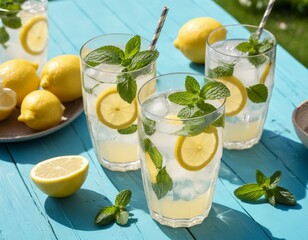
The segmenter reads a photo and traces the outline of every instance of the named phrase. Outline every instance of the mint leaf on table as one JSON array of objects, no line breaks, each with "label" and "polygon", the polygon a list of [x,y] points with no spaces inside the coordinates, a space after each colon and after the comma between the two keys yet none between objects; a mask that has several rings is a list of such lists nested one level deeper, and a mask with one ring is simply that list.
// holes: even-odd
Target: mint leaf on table
[{"label": "mint leaf on table", "polygon": [[128,221],[128,213],[126,209],[125,208],[128,204],[131,198],[132,194],[133,193],[129,190],[124,190],[120,192],[119,192],[117,196],[116,195],[115,205],[111,206],[107,206],[103,208],[97,213],[95,217],[94,222],[96,225],[101,225],[101,226],[113,223],[115,220],[117,224],[121,225],[125,225]]},{"label": "mint leaf on table", "polygon": [[234,71],[234,65],[236,64],[227,64],[225,63],[213,69],[209,69],[209,73],[208,74],[210,78],[218,78],[232,76]]},{"label": "mint leaf on table", "polygon": [[294,205],[297,203],[295,198],[293,194],[286,189],[282,187],[278,186],[278,184],[281,178],[281,172],[277,171],[268,179],[260,170],[256,170],[256,179],[257,183],[252,183],[246,184],[238,188],[234,191],[235,196],[241,200],[245,201],[249,201],[253,202],[260,198],[264,195],[267,201],[273,206],[277,203],[287,205]]},{"label": "mint leaf on table", "polygon": [[135,98],[137,90],[137,85],[136,81],[132,78],[130,74],[124,73],[126,74],[122,74],[117,77],[117,90],[119,94],[122,99],[129,103],[133,103],[132,102]]},{"label": "mint leaf on table", "polygon": [[152,184],[153,189],[158,199],[160,199],[166,196],[166,195],[173,187],[173,182],[166,170],[166,167],[165,167],[161,169],[160,169],[156,177],[156,183],[154,184]]},{"label": "mint leaf on table", "polygon": [[137,125],[135,124],[130,125],[129,127],[122,129],[118,129],[118,131],[117,129],[118,133],[125,135],[132,134],[136,132],[137,130]]},{"label": "mint leaf on table", "polygon": [[247,88],[246,89],[248,97],[251,101],[255,103],[259,103],[266,102],[268,97],[268,91],[267,87],[263,84],[257,84],[252,86],[251,86]]}]

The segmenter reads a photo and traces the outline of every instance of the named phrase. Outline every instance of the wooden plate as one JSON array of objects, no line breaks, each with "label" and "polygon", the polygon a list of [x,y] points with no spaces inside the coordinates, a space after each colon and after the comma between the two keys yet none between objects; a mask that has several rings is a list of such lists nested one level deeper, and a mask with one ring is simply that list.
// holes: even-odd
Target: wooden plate
[{"label": "wooden plate", "polygon": [[17,118],[20,114],[20,109],[15,108],[14,112],[10,115],[10,117],[0,122],[0,142],[17,142],[29,140],[41,137],[47,135],[56,131],[62,128],[70,123],[75,119],[82,113],[83,109],[83,105],[82,98],[76,100],[68,103],[64,103],[65,109],[63,116],[67,118],[65,121],[61,121],[58,125],[52,128],[46,130],[40,131],[35,131],[28,127],[23,123],[18,121]]}]

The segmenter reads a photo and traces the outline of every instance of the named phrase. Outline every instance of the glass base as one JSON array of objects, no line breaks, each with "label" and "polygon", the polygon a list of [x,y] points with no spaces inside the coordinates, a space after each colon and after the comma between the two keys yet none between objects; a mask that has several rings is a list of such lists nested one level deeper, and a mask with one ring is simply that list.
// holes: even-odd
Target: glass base
[{"label": "glass base", "polygon": [[100,164],[104,167],[112,171],[117,171],[124,172],[129,171],[136,170],[140,169],[140,160],[134,161],[135,162],[120,163],[110,162],[106,160],[102,159],[99,159]]},{"label": "glass base", "polygon": [[229,149],[232,150],[230,149],[241,150],[248,149],[252,147],[258,143],[260,139],[260,137],[256,138],[255,138],[248,141],[242,142],[225,142],[224,141],[223,146],[225,149]]},{"label": "glass base", "polygon": [[162,216],[150,210],[151,217],[158,222],[163,225],[165,225],[173,228],[184,227],[191,227],[195,225],[201,224],[208,215],[210,210],[210,207],[208,210],[201,215],[193,217],[194,218],[188,219],[173,219]]}]

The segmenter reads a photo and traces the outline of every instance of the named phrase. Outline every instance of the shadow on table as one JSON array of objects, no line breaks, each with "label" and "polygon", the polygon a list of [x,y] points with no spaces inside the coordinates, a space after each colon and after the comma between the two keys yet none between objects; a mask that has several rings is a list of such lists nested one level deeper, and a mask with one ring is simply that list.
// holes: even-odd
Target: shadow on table
[{"label": "shadow on table", "polygon": [[[306,195],[306,186],[308,182],[308,151],[302,144],[289,139],[269,130],[265,130],[262,135],[261,142],[257,144],[250,149],[244,150],[228,150],[224,149],[222,160],[224,161],[221,167],[219,176],[236,185],[242,185],[244,181],[248,183],[251,183],[256,181],[255,177],[256,169],[260,170],[269,178],[275,171],[280,170],[282,173],[281,180],[279,185],[288,189],[294,194],[297,199],[303,199]],[[297,183],[299,180],[302,184],[301,185]]]}]

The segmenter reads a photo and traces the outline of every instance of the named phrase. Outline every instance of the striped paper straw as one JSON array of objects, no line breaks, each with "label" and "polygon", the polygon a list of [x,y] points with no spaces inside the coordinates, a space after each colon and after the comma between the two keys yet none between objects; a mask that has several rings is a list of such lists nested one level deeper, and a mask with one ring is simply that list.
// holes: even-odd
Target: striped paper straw
[{"label": "striped paper straw", "polygon": [[270,0],[268,4],[262,19],[260,23],[257,31],[256,34],[257,39],[259,39],[259,38],[262,33],[264,27],[269,16],[275,2],[275,0]]},{"label": "striped paper straw", "polygon": [[160,35],[160,33],[164,24],[169,8],[165,6],[162,11],[158,24],[153,37],[151,44],[149,49],[152,50],[156,49],[155,48],[155,46],[157,42]]}]

